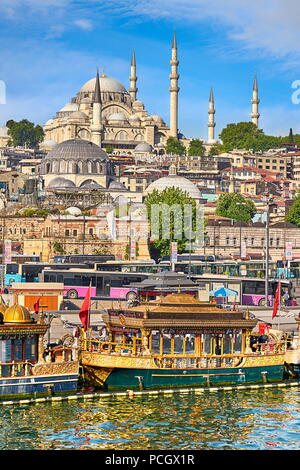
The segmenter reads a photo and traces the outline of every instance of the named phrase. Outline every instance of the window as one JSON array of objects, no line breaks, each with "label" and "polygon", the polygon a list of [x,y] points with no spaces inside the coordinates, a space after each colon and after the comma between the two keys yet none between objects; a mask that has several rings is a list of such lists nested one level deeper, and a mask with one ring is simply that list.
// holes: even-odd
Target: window
[{"label": "window", "polygon": [[93,228],[89,228],[89,235],[91,235],[92,237],[93,233]]},{"label": "window", "polygon": [[73,236],[76,237],[77,235],[77,231],[75,228],[73,231]]},{"label": "window", "polygon": [[65,230],[65,234],[66,238],[68,236],[70,236],[70,230],[68,229]]}]

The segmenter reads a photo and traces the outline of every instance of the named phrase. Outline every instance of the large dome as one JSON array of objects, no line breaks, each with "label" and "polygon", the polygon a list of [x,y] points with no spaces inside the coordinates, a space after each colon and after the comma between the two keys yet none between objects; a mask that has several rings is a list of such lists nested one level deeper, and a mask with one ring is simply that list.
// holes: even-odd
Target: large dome
[{"label": "large dome", "polygon": [[[108,77],[104,75],[98,78],[100,78],[100,88],[101,92],[105,92],[128,93],[126,89],[120,82],[113,78]],[[80,91],[81,92],[94,92],[95,88],[96,78],[93,78],[84,84]]]},{"label": "large dome", "polygon": [[74,160],[79,159],[97,159],[101,158],[103,159],[107,159],[106,153],[97,145],[89,141],[84,140],[80,139],[71,139],[60,143],[52,150],[47,154],[47,159],[70,159]]},{"label": "large dome", "polygon": [[147,195],[156,190],[161,193],[164,189],[174,187],[179,189],[183,191],[183,192],[187,192],[188,196],[194,199],[201,199],[201,194],[199,190],[196,185],[186,178],[179,176],[167,176],[158,179],[149,185],[143,194]]}]

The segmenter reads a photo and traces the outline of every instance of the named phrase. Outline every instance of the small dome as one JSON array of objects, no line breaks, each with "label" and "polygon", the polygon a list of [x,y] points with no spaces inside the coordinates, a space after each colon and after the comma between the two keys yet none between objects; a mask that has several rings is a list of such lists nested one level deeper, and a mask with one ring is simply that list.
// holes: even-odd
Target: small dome
[{"label": "small dome", "polygon": [[77,103],[68,103],[59,111],[62,112],[68,112],[77,111],[78,109],[78,107]]},{"label": "small dome", "polygon": [[133,107],[136,108],[144,108],[144,103],[142,101],[138,100],[136,100],[135,102],[134,100]]},{"label": "small dome", "polygon": [[110,120],[125,121],[128,119],[121,113],[114,113],[107,117],[109,118],[106,119]]},{"label": "small dome", "polygon": [[140,121],[140,120],[139,116],[138,116],[134,114],[132,115],[130,115],[129,118],[130,121]]},{"label": "small dome", "polygon": [[55,188],[59,189],[76,187],[76,185],[71,180],[61,177],[57,177],[50,181],[50,182],[47,187],[50,188]]},{"label": "small dome", "polygon": [[201,199],[201,193],[196,185],[187,178],[175,175],[170,175],[165,177],[160,178],[150,184],[145,190],[144,195],[149,195],[152,191],[156,190],[159,192],[161,192],[167,188],[175,187],[187,193],[190,198],[197,199]]},{"label": "small dome", "polygon": [[47,156],[47,160],[48,158],[63,159],[70,159],[75,160],[84,158],[85,159],[97,160],[98,159],[106,160],[107,158],[106,153],[101,148],[101,147],[89,141],[82,139],[70,139],[59,143]]},{"label": "small dome", "polygon": [[66,212],[71,215],[76,216],[81,215],[82,210],[77,207],[70,207],[66,209]]},{"label": "small dome", "polygon": [[127,191],[127,190],[123,184],[121,182],[117,181],[113,180],[115,181],[112,181],[109,185],[108,189],[111,190],[118,190]]},{"label": "small dome", "polygon": [[84,181],[80,186],[80,188],[93,189],[105,189],[104,187],[93,180],[89,180],[91,179]]},{"label": "small dome", "polygon": [[70,115],[69,119],[76,119],[83,120],[81,119],[85,120],[89,118],[88,117],[84,112],[80,111],[75,111]]},{"label": "small dome", "polygon": [[162,118],[160,116],[156,115],[152,115],[151,118],[153,121],[158,122],[164,122]]},{"label": "small dome", "polygon": [[49,119],[45,124],[45,126],[52,125],[54,121],[53,119]]},{"label": "small dome", "polygon": [[134,152],[141,153],[152,153],[153,148],[152,147],[151,145],[145,142],[143,143],[141,143],[136,146]]},{"label": "small dome", "polygon": [[20,305],[17,304],[7,308],[4,313],[4,323],[31,323],[34,321],[33,320],[30,313],[28,309]]}]

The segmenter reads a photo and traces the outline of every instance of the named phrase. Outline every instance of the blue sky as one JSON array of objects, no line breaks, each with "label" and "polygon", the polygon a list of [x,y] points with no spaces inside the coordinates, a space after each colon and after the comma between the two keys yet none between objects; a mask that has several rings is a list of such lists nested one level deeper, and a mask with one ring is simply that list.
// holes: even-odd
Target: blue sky
[{"label": "blue sky", "polygon": [[260,102],[260,126],[266,134],[287,135],[291,126],[295,134],[300,132],[300,105],[292,102],[292,83],[300,78],[300,29],[298,25],[300,5],[296,0],[209,0],[106,0],[0,0],[0,36],[1,46],[0,79],[6,84],[6,104],[0,104],[0,127],[8,120],[26,118],[40,124],[49,119],[78,92],[82,85],[94,75],[97,68],[128,86],[131,49],[136,51],[139,97],[150,114],[160,114],[169,123],[169,83],[171,44],[173,33],[176,29],[180,64],[179,126],[186,137],[207,138],[207,109],[210,86],[214,90],[216,113],[216,135],[229,123],[250,120],[253,77],[255,72],[258,78]]}]

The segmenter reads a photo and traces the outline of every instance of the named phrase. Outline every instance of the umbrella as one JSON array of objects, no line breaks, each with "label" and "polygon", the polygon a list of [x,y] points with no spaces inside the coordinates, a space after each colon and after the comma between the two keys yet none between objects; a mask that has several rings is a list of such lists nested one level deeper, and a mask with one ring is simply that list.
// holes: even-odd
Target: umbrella
[{"label": "umbrella", "polygon": [[215,297],[226,297],[235,295],[236,297],[238,294],[238,292],[232,289],[225,288],[224,286],[222,287],[217,289],[209,292],[209,295]]}]

